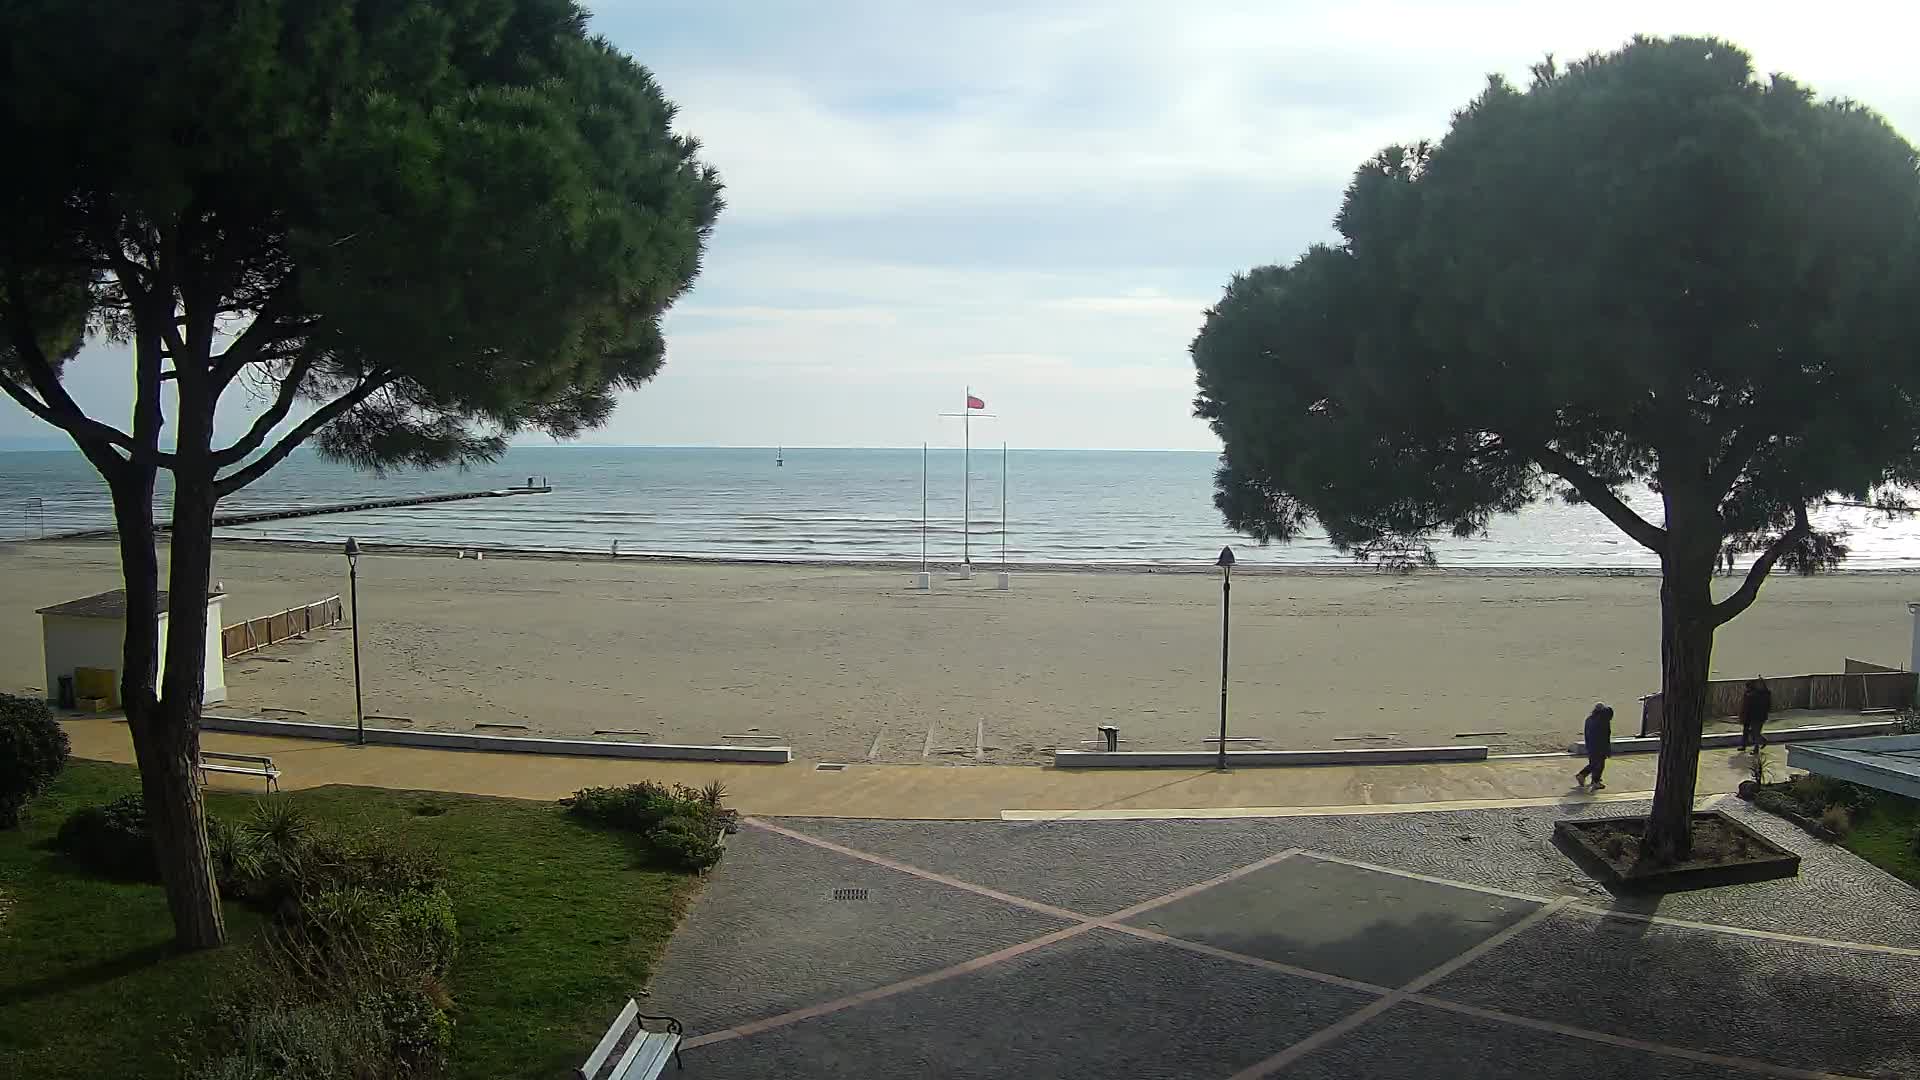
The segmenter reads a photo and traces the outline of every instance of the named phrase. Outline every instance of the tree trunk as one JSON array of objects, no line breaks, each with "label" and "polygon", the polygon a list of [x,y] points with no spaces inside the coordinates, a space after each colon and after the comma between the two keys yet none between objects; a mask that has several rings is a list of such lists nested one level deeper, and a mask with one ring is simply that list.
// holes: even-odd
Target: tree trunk
[{"label": "tree trunk", "polygon": [[[127,477],[111,484],[127,600],[121,692],[141,777],[144,804],[178,945],[184,948],[212,948],[225,942],[224,920],[213,879],[205,829],[204,806],[196,775],[198,691],[191,723],[155,688],[158,663],[158,565],[153,514],[154,470],[133,468]],[[183,638],[204,640],[205,604],[183,605],[170,596],[169,682],[177,669],[174,653]],[[195,683],[203,682],[203,656],[191,668]],[[180,569],[177,548],[172,566],[176,578]]]},{"label": "tree trunk", "polygon": [[[211,469],[205,467],[205,450],[195,453],[193,445],[205,446],[210,434],[183,414],[179,435],[170,548],[168,639],[154,740],[160,770],[142,772],[148,789],[148,814],[181,945],[202,949],[225,943],[225,927],[208,845],[203,797],[195,778],[207,648],[207,599],[211,577],[212,519],[215,505]],[[162,791],[157,814],[154,792],[157,782]]]},{"label": "tree trunk", "polygon": [[1660,747],[1655,796],[1646,834],[1648,853],[1655,861],[1669,862],[1688,858],[1692,845],[1692,820],[1714,633],[1711,586],[1712,554],[1717,552],[1717,532],[1713,544],[1687,544],[1675,533],[1669,554],[1663,559]]}]

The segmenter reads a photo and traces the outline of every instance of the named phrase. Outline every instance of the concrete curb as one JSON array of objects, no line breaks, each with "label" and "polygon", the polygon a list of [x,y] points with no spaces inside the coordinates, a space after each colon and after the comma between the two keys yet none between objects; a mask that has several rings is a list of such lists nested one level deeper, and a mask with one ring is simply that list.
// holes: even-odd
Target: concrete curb
[{"label": "concrete curb", "polygon": [[[1899,720],[1881,721],[1767,730],[1765,735],[1769,745],[1806,741],[1900,734]],[[1659,737],[1635,737],[1611,739],[1611,754],[1627,753],[1657,752],[1661,746]],[[1741,738],[1740,734],[1730,732],[1702,735],[1701,749],[1739,747]],[[1585,743],[1581,742],[1569,746],[1568,755],[1585,756]]]},{"label": "concrete curb", "polygon": [[[1228,766],[1259,767],[1395,764],[1487,760],[1489,748],[1483,745],[1436,747],[1363,748],[1340,750],[1231,750],[1226,754]],[[1055,749],[1053,765],[1057,768],[1204,768],[1218,764],[1218,751],[1088,751]]]},{"label": "concrete curb", "polygon": [[[772,764],[787,764],[793,756],[790,747],[752,747],[616,742],[593,740],[537,738],[379,728],[367,727],[365,733],[367,743],[446,750],[464,750],[639,759]],[[202,715],[201,729],[244,734],[353,742],[356,737],[356,727],[293,721]]]}]

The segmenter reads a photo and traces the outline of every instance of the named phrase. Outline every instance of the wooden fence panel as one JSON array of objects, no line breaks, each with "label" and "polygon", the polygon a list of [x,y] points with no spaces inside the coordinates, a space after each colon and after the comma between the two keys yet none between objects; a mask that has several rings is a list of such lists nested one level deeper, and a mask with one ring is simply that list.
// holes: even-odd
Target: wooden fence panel
[{"label": "wooden fence panel", "polygon": [[313,630],[339,625],[344,615],[342,599],[336,595],[314,603],[224,627],[221,632],[222,658],[230,658],[296,637],[304,636]]}]

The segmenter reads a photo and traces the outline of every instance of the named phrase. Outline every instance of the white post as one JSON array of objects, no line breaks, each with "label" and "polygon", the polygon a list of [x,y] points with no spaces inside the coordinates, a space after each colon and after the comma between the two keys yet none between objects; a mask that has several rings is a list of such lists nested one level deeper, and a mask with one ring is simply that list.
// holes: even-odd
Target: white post
[{"label": "white post", "polygon": [[963,407],[963,576],[970,579],[972,572],[970,556],[970,424],[972,413],[971,403],[972,399],[970,384],[965,391],[966,396]]},{"label": "white post", "polygon": [[1003,465],[1002,487],[1001,491],[1002,499],[1001,560],[1000,572],[997,577],[996,588],[1001,591],[1009,590],[1010,579],[1007,569],[1007,510],[1008,502],[1007,485],[1008,481],[1007,444],[1003,441],[1002,453]]},{"label": "white post", "polygon": [[1920,671],[1920,602],[1909,602],[1907,606],[1913,621],[1913,630],[1911,638],[1911,653],[1909,671]]},{"label": "white post", "polygon": [[920,572],[916,575],[912,588],[922,591],[930,590],[931,579],[928,567],[928,470],[927,461],[928,455],[927,444],[923,441],[922,472],[922,564]]}]

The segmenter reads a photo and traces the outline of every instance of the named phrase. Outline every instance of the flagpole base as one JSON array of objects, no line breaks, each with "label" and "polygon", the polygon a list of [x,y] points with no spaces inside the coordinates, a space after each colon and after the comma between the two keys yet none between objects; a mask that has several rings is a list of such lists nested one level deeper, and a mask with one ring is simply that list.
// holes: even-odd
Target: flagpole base
[{"label": "flagpole base", "polygon": [[1010,573],[1002,572],[995,577],[997,578],[995,587],[997,591],[1008,591],[1010,587]]},{"label": "flagpole base", "polygon": [[930,591],[931,585],[931,575],[927,572],[921,572],[914,575],[913,583],[911,588],[918,591]]}]

